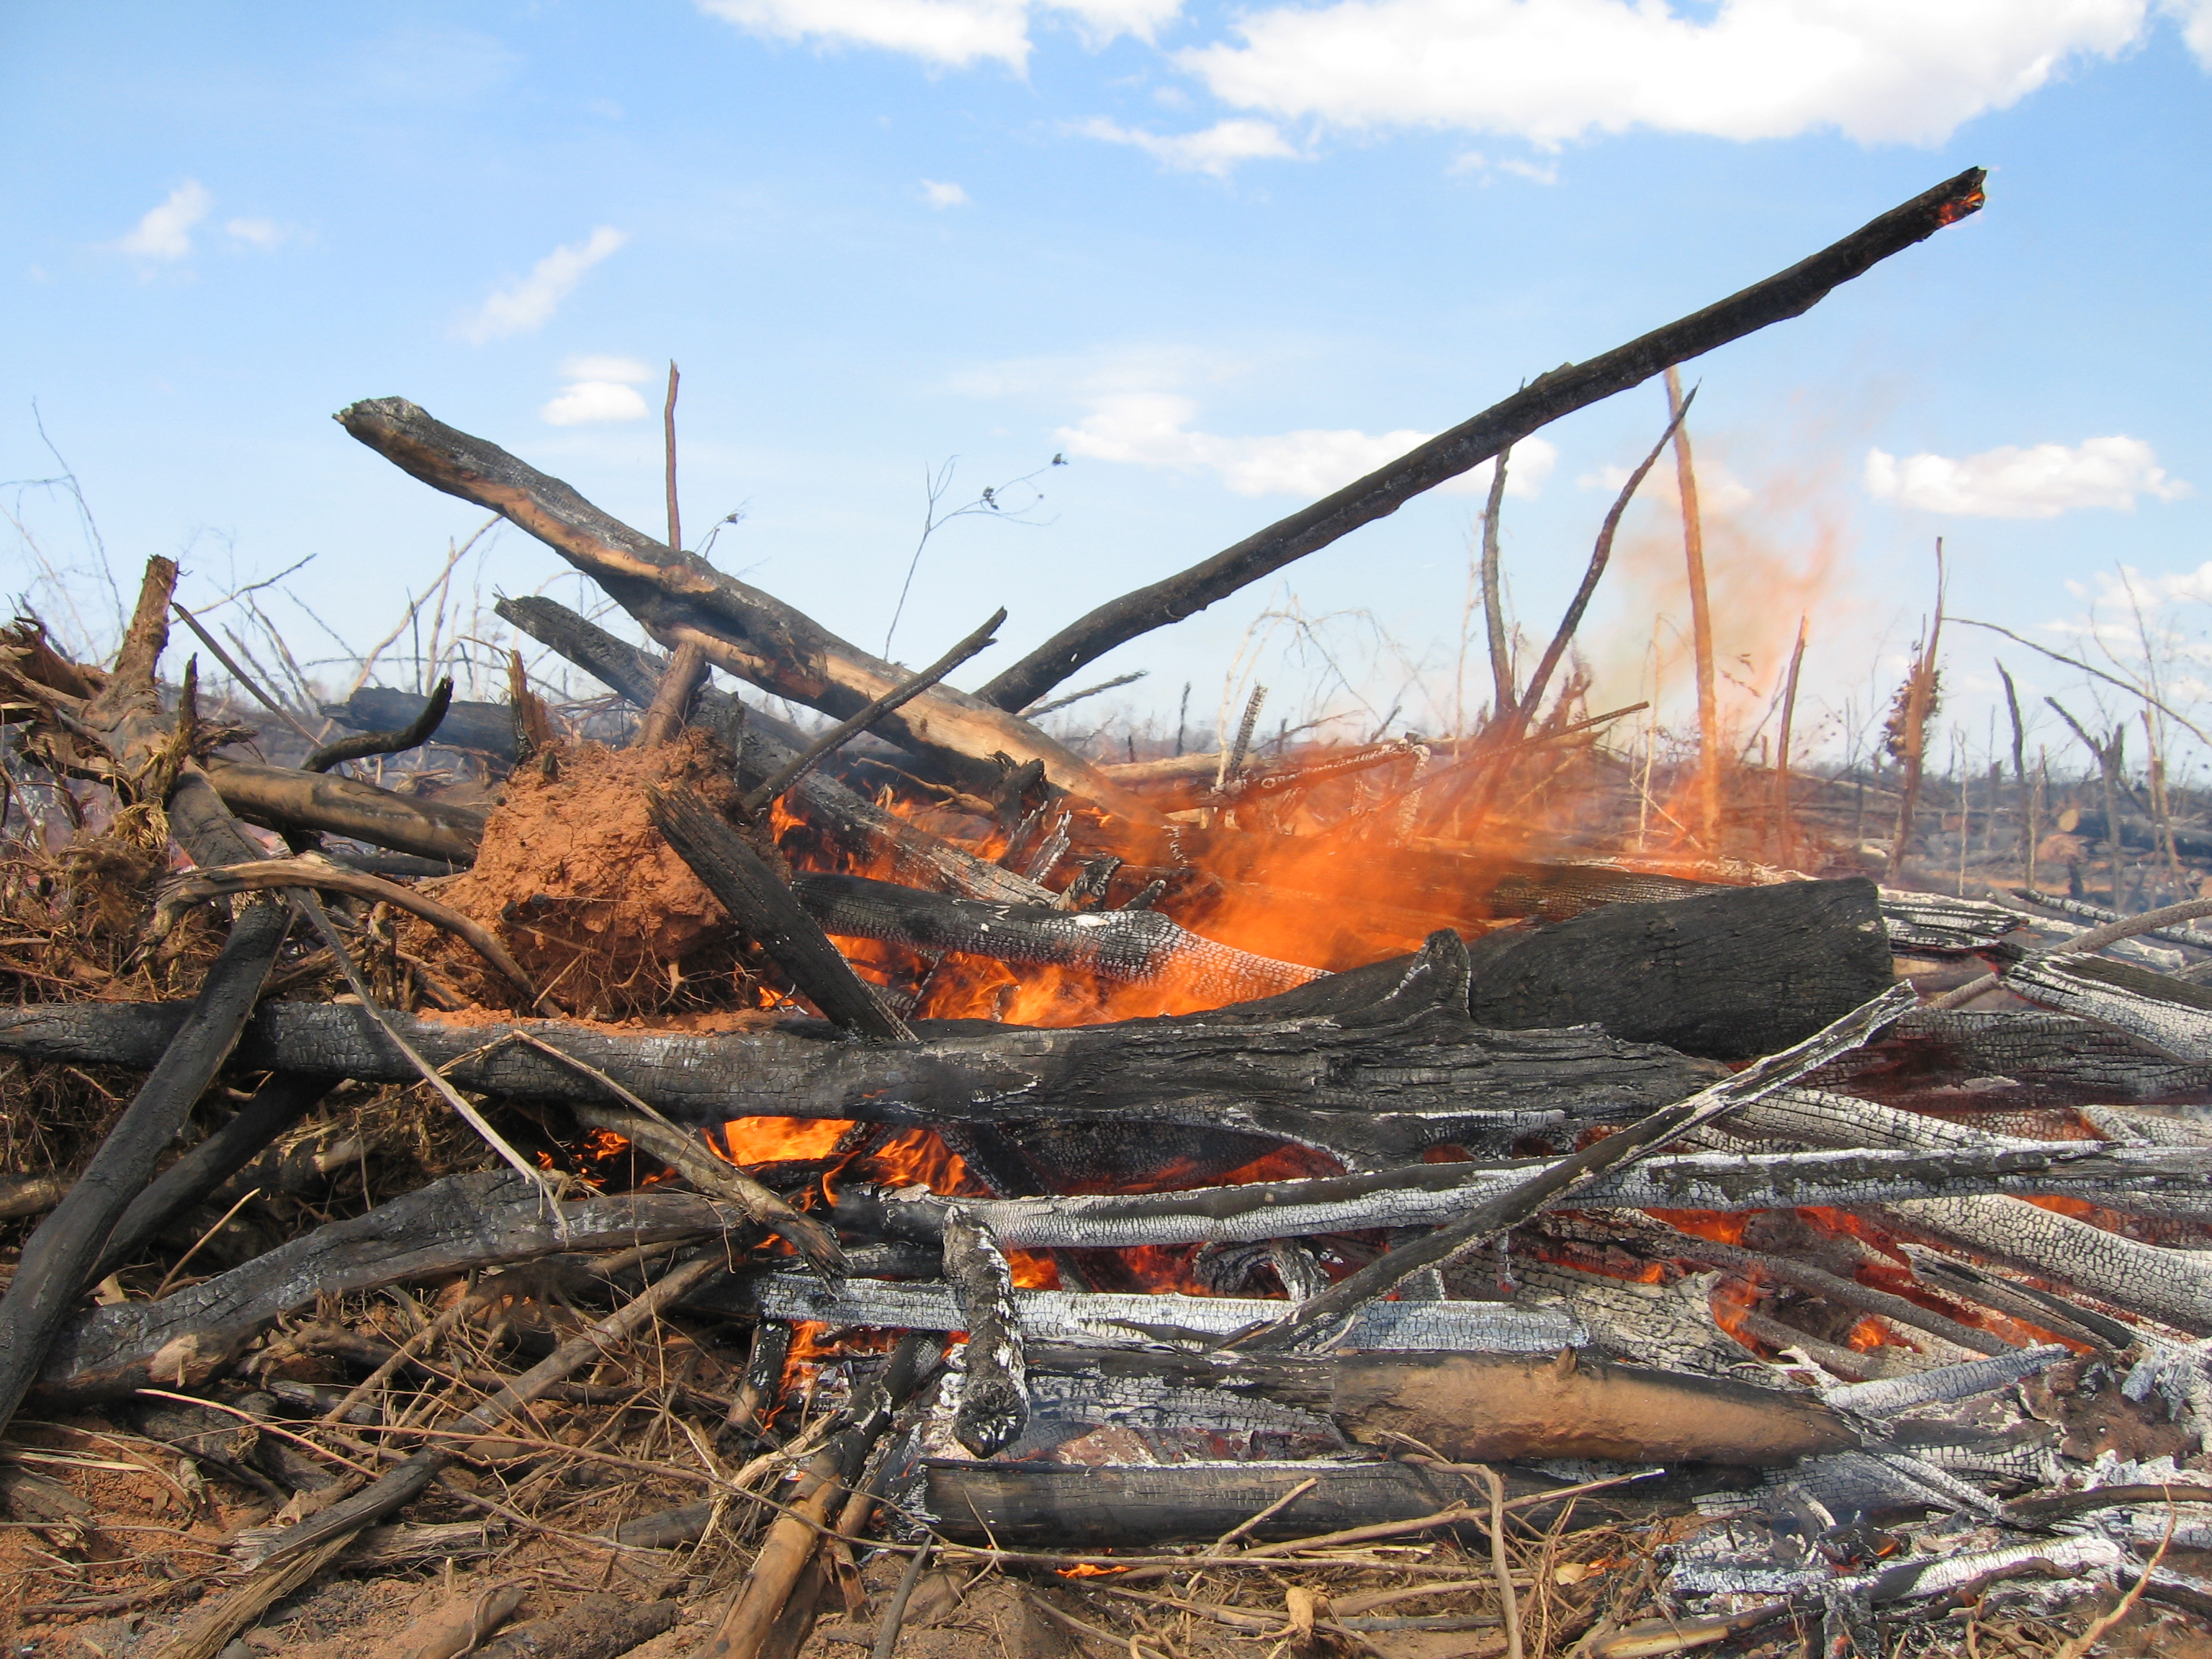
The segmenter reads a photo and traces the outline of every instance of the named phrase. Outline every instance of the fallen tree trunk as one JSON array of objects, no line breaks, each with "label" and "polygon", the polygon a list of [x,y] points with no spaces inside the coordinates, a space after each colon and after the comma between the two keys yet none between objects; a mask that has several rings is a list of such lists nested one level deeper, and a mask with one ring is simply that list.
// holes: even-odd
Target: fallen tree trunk
[{"label": "fallen tree trunk", "polygon": [[37,1382],[42,1395],[71,1400],[119,1396],[144,1387],[180,1388],[201,1383],[225,1365],[252,1335],[324,1294],[340,1295],[425,1276],[453,1273],[567,1251],[611,1250],[730,1231],[747,1224],[742,1212],[687,1193],[649,1192],[562,1205],[558,1219],[547,1213],[538,1187],[504,1171],[447,1177],[350,1219],[328,1224],[229,1271],[153,1303],[126,1303],[100,1308],[78,1318],[55,1345]]},{"label": "fallen tree trunk", "polygon": [[1980,207],[1984,173],[1975,167],[1899,206],[1811,258],[1707,308],[1595,358],[1540,375],[1509,398],[1322,500],[1191,568],[1109,602],[1067,627],[988,684],[978,696],[1002,708],[1025,708],[1095,659],[1144,633],[1184,618],[1398,507],[1414,496],[1491,459],[1551,422],[1753,331],[1807,311],[1834,288]]},{"label": "fallen tree trunk", "polygon": [[349,778],[224,759],[211,760],[208,777],[227,807],[241,818],[274,830],[327,832],[418,856],[463,865],[473,863],[487,815],[479,811],[399,794]]},{"label": "fallen tree trunk", "polygon": [[[670,649],[696,642],[715,665],[766,690],[844,720],[895,690],[910,677],[843,640],[793,607],[720,571],[694,554],[672,550],[601,512],[564,483],[537,471],[497,447],[445,425],[404,398],[389,398],[356,403],[336,417],[349,434],[434,489],[498,512],[590,575]],[[999,706],[939,684],[882,717],[878,728],[885,739],[933,763],[970,788],[988,791],[1000,778],[994,752],[1040,763],[1054,785],[1142,822],[1157,818],[1154,810],[1062,745]]]},{"label": "fallen tree trunk", "polygon": [[[428,1016],[391,1017],[408,1042],[461,1087],[511,1097],[592,1102],[605,1098],[599,1084],[526,1044],[496,1042],[509,1030],[526,1030],[610,1077],[658,1109],[696,1127],[759,1115],[935,1125],[981,1122],[1176,1123],[1322,1147],[1367,1168],[1413,1161],[1431,1144],[1504,1147],[1524,1133],[1632,1115],[1695,1091],[1710,1069],[1666,1049],[1622,1043],[1590,1030],[1492,1033],[1477,1029],[1464,1012],[1464,957],[1442,947],[1433,971],[1413,974],[1399,994],[1352,1014],[1212,1028],[1156,1020],[1048,1030],[926,1022],[911,1046],[851,1042],[787,1029],[716,1034],[623,1033],[545,1020],[457,1025]],[[413,1081],[414,1070],[356,1006],[272,1002],[248,1024],[238,1057],[247,1066],[374,1081]],[[0,1010],[0,1051],[72,1062],[149,1066],[184,1015],[173,1004],[43,1005]]]},{"label": "fallen tree trunk", "polygon": [[[1625,1040],[1662,1043],[1686,1053],[1734,1061],[1784,1048],[1848,1012],[1893,982],[1892,958],[1874,883],[1853,878],[1717,890],[1662,903],[1611,903],[1559,923],[1488,933],[1470,947],[1470,1012],[1478,1024],[1498,1030],[1548,1029],[1591,1023]],[[1368,1000],[1406,965],[1402,959],[1339,974],[1246,1007],[1194,1018],[1270,1018],[1342,1007]]]}]

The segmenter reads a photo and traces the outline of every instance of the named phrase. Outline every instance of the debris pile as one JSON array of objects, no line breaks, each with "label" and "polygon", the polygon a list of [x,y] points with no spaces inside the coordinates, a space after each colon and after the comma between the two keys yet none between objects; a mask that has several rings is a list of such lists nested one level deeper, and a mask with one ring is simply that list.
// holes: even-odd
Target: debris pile
[{"label": "debris pile", "polygon": [[[71,663],[26,618],[0,641],[7,728],[8,1215],[21,1231],[0,1317],[0,1477],[18,1638],[37,1652],[507,1654],[950,1655],[984,1630],[1029,1656],[1086,1645],[1168,1659],[1249,1645],[1387,1659],[1972,1646],[2078,1652],[2112,1620],[2212,1613],[2212,1011],[2196,899],[2121,918],[1912,890],[1902,833],[1879,887],[1816,779],[1721,781],[1707,840],[1631,837],[1626,774],[1571,687],[1545,699],[1621,508],[1555,647],[1473,737],[1261,751],[1254,708],[1218,752],[1107,760],[1023,717],[1089,659],[1297,557],[1577,406],[1784,315],[1980,204],[1970,173],[1772,280],[1516,398],[1198,568],[1102,608],[970,696],[944,684],[1004,617],[914,676],[398,398],[343,410],[346,431],[432,486],[496,510],[596,578],[666,651],[641,650],[543,597],[501,602],[504,619],[608,688],[585,736],[514,672],[503,705],[375,690],[279,729],[160,678],[177,569],[156,558],[112,664]],[[712,668],[836,722],[811,733],[709,680]]]}]

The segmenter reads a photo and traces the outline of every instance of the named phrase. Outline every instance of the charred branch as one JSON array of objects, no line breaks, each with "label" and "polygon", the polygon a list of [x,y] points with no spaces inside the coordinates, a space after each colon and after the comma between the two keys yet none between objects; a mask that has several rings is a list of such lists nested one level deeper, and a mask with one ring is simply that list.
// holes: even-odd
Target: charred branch
[{"label": "charred branch", "polygon": [[[336,417],[349,434],[429,486],[498,512],[591,575],[671,650],[691,641],[726,672],[841,720],[851,717],[909,678],[787,605],[719,571],[694,554],[670,549],[603,513],[562,481],[545,475],[495,446],[448,427],[401,398],[354,404]],[[1152,818],[1152,810],[1072,752],[995,704],[938,685],[879,719],[884,736],[975,788],[988,788],[997,775],[994,752],[1039,762],[1054,785],[1139,820]]]},{"label": "charred branch", "polygon": [[1982,206],[1984,171],[1974,167],[1899,206],[1809,258],[1707,308],[1596,357],[1540,376],[1509,398],[1325,498],[1180,574],[1109,602],[1063,630],[987,684],[980,696],[1003,708],[1018,708],[1036,702],[1098,656],[1146,632],[1182,619],[1403,505],[1407,500],[1480,464],[1562,416],[1772,323],[1802,314],[1837,287]]}]

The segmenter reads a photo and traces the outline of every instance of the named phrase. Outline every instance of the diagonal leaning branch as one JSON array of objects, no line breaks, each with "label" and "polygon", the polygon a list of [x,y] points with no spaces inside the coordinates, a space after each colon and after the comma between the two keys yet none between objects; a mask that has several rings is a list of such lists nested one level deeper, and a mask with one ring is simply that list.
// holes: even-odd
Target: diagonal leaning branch
[{"label": "diagonal leaning branch", "polygon": [[1109,601],[1070,625],[980,689],[977,697],[1006,710],[1026,708],[1094,659],[1145,633],[1184,618],[1400,507],[1413,497],[1487,460],[1555,420],[1769,325],[1802,314],[1836,287],[1982,206],[1984,171],[1977,167],[1915,198],[1808,258],[1706,308],[1594,358],[1543,374],[1508,398],[1333,494],[1189,568]]},{"label": "diagonal leaning branch", "polygon": [[[842,720],[904,684],[912,676],[836,635],[799,611],[714,568],[697,555],[673,550],[604,513],[570,487],[487,441],[447,426],[404,398],[387,398],[355,403],[335,416],[348,433],[412,476],[440,490],[500,513],[591,576],[671,650],[695,642],[715,666]],[[938,684],[879,718],[876,729],[889,741],[939,763],[968,787],[988,792],[1002,775],[993,754],[1041,762],[1052,783],[1142,822],[1158,822],[1158,813],[1073,752],[994,703]]]}]

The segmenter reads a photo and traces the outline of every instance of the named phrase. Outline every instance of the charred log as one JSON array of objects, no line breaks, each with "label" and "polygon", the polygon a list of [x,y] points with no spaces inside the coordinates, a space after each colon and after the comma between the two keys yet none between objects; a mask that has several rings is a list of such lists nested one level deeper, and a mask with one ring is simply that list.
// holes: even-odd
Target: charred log
[{"label": "charred log", "polygon": [[2075,1015],[2033,1010],[1950,1011],[1923,1008],[1906,1014],[1882,1042],[1844,1057],[1808,1080],[1821,1087],[1952,1105],[1998,1109],[2118,1101],[2181,1104],[2212,1102],[2212,1063],[2181,1060],[2147,1042]]},{"label": "charred log", "polygon": [[202,1382],[225,1364],[248,1338],[283,1316],[311,1304],[322,1293],[343,1294],[425,1276],[457,1273],[570,1250],[609,1250],[728,1231],[745,1224],[742,1213],[688,1194],[645,1193],[564,1205],[558,1218],[548,1214],[537,1186],[502,1172],[449,1176],[350,1219],[328,1224],[224,1273],[153,1303],[130,1303],[100,1308],[77,1320],[55,1346],[38,1381],[42,1393],[72,1399],[112,1397],[147,1386],[175,1388]]},{"label": "charred log", "polygon": [[[1253,1298],[1128,1292],[1083,1292],[1016,1289],[1012,1299],[1024,1341],[1118,1346],[1167,1341],[1209,1342],[1281,1317],[1291,1310],[1288,1303]],[[780,1269],[741,1277],[692,1299],[695,1309],[741,1317],[817,1322],[832,1327],[953,1331],[966,1328],[966,1316],[951,1285],[940,1281],[903,1282],[851,1277],[829,1287],[811,1275]],[[1581,1345],[1588,1334],[1571,1315],[1555,1309],[1524,1309],[1494,1301],[1377,1302],[1358,1311],[1340,1341],[1368,1349],[1545,1353]]]},{"label": "charred log", "polygon": [[[670,648],[695,641],[725,671],[843,720],[909,678],[901,671],[834,635],[798,610],[718,570],[695,555],[671,549],[605,514],[563,482],[542,473],[498,447],[447,426],[402,398],[356,403],[337,416],[348,433],[429,486],[499,512],[591,576]],[[885,738],[940,766],[970,787],[988,788],[998,775],[994,752],[1040,761],[1054,784],[1142,822],[1156,817],[1151,808],[1057,742],[992,703],[938,684],[879,720]]]},{"label": "charred log", "polygon": [[[507,1029],[526,1030],[600,1072],[678,1121],[703,1126],[755,1114],[913,1124],[1058,1121],[1172,1122],[1318,1146],[1368,1168],[1411,1161],[1432,1144],[1503,1148],[1521,1135],[1568,1124],[1622,1119],[1695,1091],[1708,1069],[1666,1049],[1620,1042],[1591,1031],[1483,1032],[1463,1011],[1464,979],[1445,951],[1393,995],[1355,1014],[1212,1027],[1154,1020],[1044,1031],[955,1024],[924,1026],[915,1045],[872,1045],[790,1029],[718,1034],[620,1033],[550,1021],[460,1026],[426,1017],[392,1017],[411,1045],[464,1088],[513,1097],[591,1103],[605,1097],[599,1083],[525,1044],[495,1042]],[[413,1068],[357,1007],[273,1002],[248,1024],[237,1057],[246,1066],[372,1081],[413,1081]],[[0,1051],[80,1063],[150,1066],[185,1016],[175,1004],[44,1005],[0,1011]]]},{"label": "charred log", "polygon": [[[2203,1188],[2212,1170],[2212,1147],[2109,1148],[2093,1142],[2002,1142],[1959,1148],[1695,1153],[1663,1157],[1593,1183],[1575,1196],[1577,1209],[1656,1209],[1738,1212],[1803,1207],[1846,1208],[1922,1198],[1997,1192],[2015,1196],[2067,1196],[2137,1211],[2212,1218],[2212,1199]],[[1436,1225],[1549,1165],[1540,1159],[1503,1164],[1431,1164],[1358,1175],[1145,1194],[1122,1193],[1000,1200],[947,1200],[918,1187],[884,1191],[863,1185],[839,1188],[836,1212],[839,1225],[857,1232],[923,1242],[940,1237],[949,1209],[964,1205],[1006,1244],[1020,1249],[1112,1248],[1292,1238],[1374,1229]]]},{"label": "charred log", "polygon": [[947,1213],[942,1230],[944,1275],[952,1286],[967,1340],[963,1350],[964,1370],[953,1430],[961,1444],[977,1458],[988,1457],[1017,1439],[1029,1417],[1021,1326],[1009,1266],[996,1238],[965,1209],[957,1205]]},{"label": "charred log", "polygon": [[[1875,886],[1863,878],[1715,890],[1664,903],[1613,903],[1557,924],[1487,933],[1470,946],[1470,1011],[1479,1025],[1502,1030],[1547,1029],[1590,1023],[1624,1040],[1654,1042],[1716,1059],[1742,1060],[1788,1047],[1844,1014],[1892,983],[1892,960]],[[1405,966],[1401,961],[1346,972],[1253,1005],[1202,1018],[1279,1018],[1356,1006]]]}]

